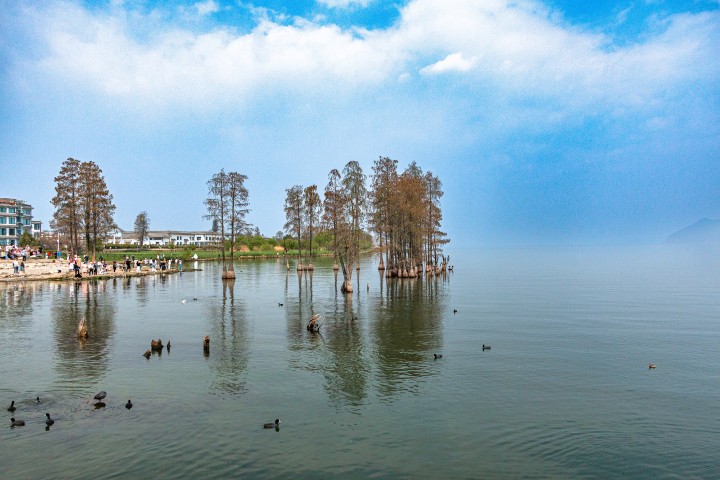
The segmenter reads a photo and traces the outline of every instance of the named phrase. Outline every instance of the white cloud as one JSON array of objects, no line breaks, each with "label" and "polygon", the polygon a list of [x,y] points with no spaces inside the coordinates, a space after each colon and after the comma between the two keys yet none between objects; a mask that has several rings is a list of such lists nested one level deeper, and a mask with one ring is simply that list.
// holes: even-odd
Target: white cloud
[{"label": "white cloud", "polygon": [[[554,20],[557,16],[536,1],[415,0],[403,7],[398,24],[383,30],[347,30],[305,19],[274,20],[262,14],[252,32],[240,33],[221,27],[200,33],[169,27],[139,36],[134,28],[141,22],[136,12],[104,14],[63,3],[38,13],[32,27],[48,46],[38,67],[41,76],[51,75],[71,87],[88,88],[113,96],[168,105],[182,103],[206,108],[250,101],[258,94],[284,93],[317,96],[327,92],[350,96],[363,89],[372,90],[400,82],[407,85],[409,71],[420,71],[430,83],[438,72],[464,72],[464,86],[481,92],[490,87],[505,97],[545,98],[575,109],[633,108],[647,105],[690,77],[716,78],[720,68],[716,54],[718,50],[718,13],[679,15],[668,19],[664,31],[646,37],[643,42],[620,47],[601,34],[580,30]],[[218,5],[213,1],[196,4],[199,12],[212,12]]]},{"label": "white cloud", "polygon": [[465,59],[461,53],[448,54],[444,59],[420,69],[420,74],[437,74],[449,72],[465,72],[469,70],[474,66],[475,60],[474,58],[470,59]]},{"label": "white cloud", "polygon": [[370,0],[318,0],[318,4],[323,4],[327,6],[332,8],[336,8],[361,7],[366,7]]},{"label": "white cloud", "polygon": [[219,12],[219,6],[216,1],[212,0],[207,0],[204,2],[199,2],[194,4],[194,7],[199,15],[204,16],[209,14]]}]

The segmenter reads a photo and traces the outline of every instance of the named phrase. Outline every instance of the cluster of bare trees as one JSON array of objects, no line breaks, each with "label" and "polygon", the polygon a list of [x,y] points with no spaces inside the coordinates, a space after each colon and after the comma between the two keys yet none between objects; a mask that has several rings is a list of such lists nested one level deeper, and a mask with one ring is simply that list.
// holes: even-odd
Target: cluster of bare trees
[{"label": "cluster of bare trees", "polygon": [[113,216],[116,208],[99,166],[93,162],[83,162],[69,157],[62,165],[58,176],[54,178],[56,194],[51,201],[56,210],[51,223],[51,227],[68,240],[70,253],[74,255],[80,253],[82,239],[85,251],[95,257],[98,244],[102,244],[112,230],[116,228]]},{"label": "cluster of bare trees", "polygon": [[[248,191],[244,184],[248,177],[237,172],[226,172],[222,169],[207,182],[208,186],[209,196],[205,201],[208,213],[205,217],[219,227],[223,243],[222,254],[223,270],[222,279],[235,279],[234,264],[234,254],[236,238],[240,233],[245,231],[249,226],[244,219],[249,211]],[[224,242],[225,238],[229,238],[229,246],[230,260],[226,259]]]},{"label": "cluster of bare trees", "polygon": [[[386,276],[417,277],[425,264],[426,271],[440,271],[445,268],[445,258],[442,254],[442,246],[449,241],[440,229],[442,217],[440,199],[443,194],[440,180],[430,172],[424,173],[413,161],[403,173],[398,173],[396,160],[381,156],[374,164],[370,192],[366,187],[367,178],[358,162],[348,162],[340,173],[336,168],[330,171],[325,189],[320,228],[332,234],[336,268],[338,263],[344,278],[341,290],[348,293],[353,290],[352,273],[359,257],[363,227],[367,225],[376,235],[381,252],[380,270],[385,270]],[[312,238],[319,210],[316,185],[306,188],[295,186],[286,190],[285,212],[287,221],[285,228],[287,233],[297,238],[299,246],[304,231],[309,238],[312,258]],[[311,269],[313,264],[302,266],[302,250],[298,250],[298,269]]]},{"label": "cluster of bare trees", "polygon": [[380,157],[373,165],[370,217],[369,222],[378,239],[381,252],[380,270],[385,270],[385,276],[416,277],[422,271],[423,263],[427,272],[438,272],[446,269],[446,259],[442,253],[442,246],[450,241],[440,229],[442,217],[440,201],[443,194],[441,181],[430,172],[423,174],[422,169],[413,161],[404,172],[398,173],[397,161],[386,157]]}]

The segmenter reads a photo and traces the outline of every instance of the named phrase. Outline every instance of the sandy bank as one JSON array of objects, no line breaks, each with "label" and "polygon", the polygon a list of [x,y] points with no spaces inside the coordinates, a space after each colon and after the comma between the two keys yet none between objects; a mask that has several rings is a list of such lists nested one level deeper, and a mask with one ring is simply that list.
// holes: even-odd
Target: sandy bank
[{"label": "sandy bank", "polygon": [[[39,280],[75,280],[73,271],[66,261],[58,262],[58,261],[42,259],[28,259],[25,263],[25,271],[18,274],[14,274],[12,261],[4,260],[0,261],[0,283],[6,283]],[[111,267],[107,273],[96,275],[91,275],[83,274],[82,280],[121,277],[172,274],[179,272],[176,268],[163,271],[158,270],[153,273],[148,266],[143,266],[142,271],[138,273],[134,268],[127,272],[118,267],[117,271],[113,272]],[[182,271],[192,271],[195,269],[185,269]]]}]

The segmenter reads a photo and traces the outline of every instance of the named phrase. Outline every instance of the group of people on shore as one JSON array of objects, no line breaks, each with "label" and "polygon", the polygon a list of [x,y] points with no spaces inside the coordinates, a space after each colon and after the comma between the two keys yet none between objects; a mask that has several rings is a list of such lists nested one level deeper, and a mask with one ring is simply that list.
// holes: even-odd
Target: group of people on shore
[{"label": "group of people on shore", "polygon": [[68,265],[73,270],[75,278],[82,278],[83,274],[90,276],[107,274],[108,272],[117,273],[118,269],[122,272],[129,272],[134,269],[137,273],[141,273],[144,266],[153,272],[170,270],[174,265],[180,271],[182,271],[182,260],[178,260],[173,258],[167,259],[158,255],[156,259],[136,259],[135,256],[125,256],[124,260],[120,262],[115,260],[110,264],[100,256],[98,261],[90,261],[87,255],[81,260],[77,255],[68,258]]},{"label": "group of people on shore", "polygon": [[34,258],[43,257],[42,247],[34,248],[30,246],[22,247],[15,245],[7,245],[0,249],[0,258],[12,260],[22,259],[23,262],[32,257]]}]

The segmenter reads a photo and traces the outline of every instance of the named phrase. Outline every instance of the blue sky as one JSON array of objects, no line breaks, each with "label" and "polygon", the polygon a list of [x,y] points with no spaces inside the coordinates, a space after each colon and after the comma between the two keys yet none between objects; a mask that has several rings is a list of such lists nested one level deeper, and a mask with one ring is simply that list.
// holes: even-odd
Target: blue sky
[{"label": "blue sky", "polygon": [[5,179],[0,195],[27,199],[46,226],[52,215],[53,179],[66,157],[95,161],[102,169],[117,205],[116,222],[128,230],[139,212],[146,209],[153,229],[202,229],[207,179],[221,168],[247,174],[252,210],[247,219],[269,236],[282,228],[285,189],[297,184],[325,186],[330,169],[358,160],[368,174],[377,156],[396,158],[403,168],[413,160],[443,181],[444,227],[456,245],[655,242],[702,217],[720,218],[720,2],[716,0],[674,1],[653,0],[580,2],[565,0],[418,0],[389,2],[376,0],[222,1],[0,1],[0,163]]}]

